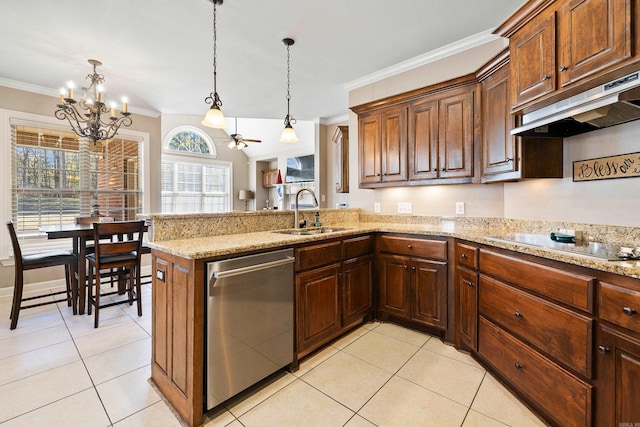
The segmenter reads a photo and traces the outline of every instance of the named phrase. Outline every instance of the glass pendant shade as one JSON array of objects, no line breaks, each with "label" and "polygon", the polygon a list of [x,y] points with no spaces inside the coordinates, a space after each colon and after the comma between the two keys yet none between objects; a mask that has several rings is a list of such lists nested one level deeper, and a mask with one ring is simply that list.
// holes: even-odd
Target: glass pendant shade
[{"label": "glass pendant shade", "polygon": [[294,143],[299,141],[295,132],[295,131],[291,125],[292,124],[287,124],[283,130],[279,141],[285,143]]},{"label": "glass pendant shade", "polygon": [[213,128],[222,129],[226,129],[226,121],[222,112],[218,107],[214,105],[214,106],[210,107],[201,123],[205,126]]}]

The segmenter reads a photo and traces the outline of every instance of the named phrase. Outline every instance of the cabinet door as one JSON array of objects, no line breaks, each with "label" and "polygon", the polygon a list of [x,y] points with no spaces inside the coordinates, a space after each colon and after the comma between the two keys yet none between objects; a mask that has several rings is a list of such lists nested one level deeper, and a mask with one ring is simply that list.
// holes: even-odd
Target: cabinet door
[{"label": "cabinet door", "polygon": [[379,258],[379,299],[379,309],[384,312],[402,317],[408,319],[410,318],[410,301],[409,284],[410,276],[409,272],[410,266],[410,259],[407,257],[391,255],[381,255]]},{"label": "cabinet door", "polygon": [[439,178],[461,178],[473,176],[474,118],[474,97],[475,93],[473,89],[468,89],[459,94],[453,95],[440,99],[438,108],[439,120],[438,144],[439,156]]},{"label": "cabinet door", "polygon": [[455,291],[456,298],[455,309],[456,333],[457,331],[456,341],[458,346],[473,351],[477,350],[477,284],[478,274],[459,267],[456,272],[455,284],[456,288]]},{"label": "cabinet door", "polygon": [[407,177],[406,128],[407,130],[406,115],[406,110],[405,106],[397,106],[385,109],[381,113],[381,143],[382,173],[381,182],[387,182],[406,181]]},{"label": "cabinet door", "polygon": [[342,307],[342,322],[345,326],[357,320],[370,313],[372,308],[373,255],[370,255],[348,260],[343,263],[343,284]]},{"label": "cabinet door", "polygon": [[555,52],[556,36],[555,32],[556,16],[554,10],[547,13],[543,13],[517,32],[509,41],[511,61],[512,106],[523,104],[538,98],[556,89],[556,71]]},{"label": "cabinet door", "polygon": [[482,124],[483,128],[482,149],[482,177],[504,173],[513,172],[518,169],[518,161],[516,157],[516,137],[510,134],[513,120],[510,111],[508,85],[508,67],[506,65],[482,82]]},{"label": "cabinet door", "polygon": [[341,327],[341,317],[339,301],[339,285],[341,268],[340,264],[331,264],[331,265],[302,273],[296,274],[296,314],[297,336],[297,349],[298,353],[319,343],[338,331]]},{"label": "cabinet door", "polygon": [[447,270],[447,263],[443,262],[411,259],[411,319],[425,324],[442,328],[446,328],[447,324],[446,308]]},{"label": "cabinet door", "polygon": [[596,342],[597,346],[597,380],[596,384],[598,394],[596,414],[596,425],[602,427],[635,425],[640,422],[640,394],[637,389],[640,382],[640,340],[602,325],[598,331]]},{"label": "cabinet door", "polygon": [[380,124],[380,116],[378,112],[363,114],[359,116],[358,125],[359,151],[359,164],[360,184],[380,183],[381,179]]},{"label": "cabinet door", "polygon": [[432,99],[418,101],[411,104],[408,109],[408,142],[409,164],[409,179],[413,180],[432,179],[437,178],[438,158],[438,105],[437,101]]},{"label": "cabinet door", "polygon": [[560,86],[564,87],[584,77],[592,74],[606,67],[631,57],[632,52],[631,43],[631,2],[627,0],[570,0],[560,9],[559,52],[558,74]]}]

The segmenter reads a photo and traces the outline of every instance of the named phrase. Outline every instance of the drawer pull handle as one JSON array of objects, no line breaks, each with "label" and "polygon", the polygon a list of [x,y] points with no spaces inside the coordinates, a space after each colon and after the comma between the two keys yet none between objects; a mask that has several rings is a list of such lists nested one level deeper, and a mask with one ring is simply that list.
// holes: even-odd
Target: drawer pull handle
[{"label": "drawer pull handle", "polygon": [[623,313],[629,316],[631,316],[637,313],[638,312],[634,309],[629,307],[624,307],[623,309]]},{"label": "drawer pull handle", "polygon": [[551,79],[551,76],[549,75],[545,75],[542,77],[542,81],[546,81]]},{"label": "drawer pull handle", "polygon": [[466,259],[468,258],[467,254],[463,253],[462,255],[461,253],[461,257],[462,259]]},{"label": "drawer pull handle", "polygon": [[514,364],[514,365],[516,369],[520,370],[524,367],[521,364],[517,363]]},{"label": "drawer pull handle", "polygon": [[521,313],[517,311],[514,314],[514,316],[518,318],[522,318],[523,317],[522,313]]},{"label": "drawer pull handle", "polygon": [[598,347],[598,351],[601,353],[606,354],[610,352],[610,348],[601,345],[599,346]]},{"label": "drawer pull handle", "polygon": [[568,68],[567,66],[561,66],[559,69],[560,72],[563,72],[569,69]]},{"label": "drawer pull handle", "polygon": [[413,246],[410,244],[408,244],[407,247],[409,249],[413,249]]},{"label": "drawer pull handle", "polygon": [[464,282],[468,287],[472,287],[475,285],[472,282],[468,281],[465,280]]}]

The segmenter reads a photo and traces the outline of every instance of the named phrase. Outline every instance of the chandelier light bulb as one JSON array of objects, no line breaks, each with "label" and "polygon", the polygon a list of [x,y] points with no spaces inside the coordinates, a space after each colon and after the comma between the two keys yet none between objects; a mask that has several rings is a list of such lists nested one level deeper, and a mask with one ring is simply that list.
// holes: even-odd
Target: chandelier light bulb
[{"label": "chandelier light bulb", "polygon": [[68,91],[68,95],[67,98],[69,99],[73,99],[73,90],[75,87],[75,85],[73,81],[69,81],[67,84]]},{"label": "chandelier light bulb", "polygon": [[207,112],[204,118],[201,123],[205,126],[213,128],[222,129],[226,128],[226,121],[222,112],[217,106],[212,106]]},{"label": "chandelier light bulb", "polygon": [[288,143],[294,143],[299,141],[295,132],[295,131],[291,125],[292,124],[287,124],[283,130],[279,141],[281,142]]}]

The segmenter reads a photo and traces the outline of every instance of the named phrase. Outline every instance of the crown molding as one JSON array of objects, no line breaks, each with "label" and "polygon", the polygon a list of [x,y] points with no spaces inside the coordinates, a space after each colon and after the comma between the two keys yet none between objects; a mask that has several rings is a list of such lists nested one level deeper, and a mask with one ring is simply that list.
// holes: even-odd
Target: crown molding
[{"label": "crown molding", "polygon": [[426,53],[399,63],[370,74],[347,83],[343,86],[346,90],[350,91],[408,71],[466,51],[475,48],[502,38],[502,37],[492,33],[493,30],[487,30]]},{"label": "crown molding", "polygon": [[342,114],[342,115],[325,118],[320,118],[319,123],[322,125],[329,125],[341,123],[349,121],[349,117],[348,113],[346,114]]},{"label": "crown molding", "polygon": [[[59,96],[59,89],[55,89],[23,82],[2,77],[0,77],[0,86],[42,95],[58,98]],[[160,117],[161,113],[157,111],[148,109],[140,108],[133,106],[128,107],[129,112],[154,118]]]}]

